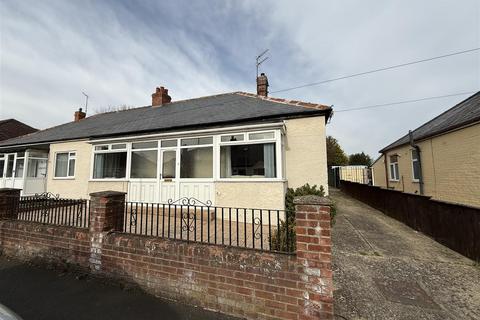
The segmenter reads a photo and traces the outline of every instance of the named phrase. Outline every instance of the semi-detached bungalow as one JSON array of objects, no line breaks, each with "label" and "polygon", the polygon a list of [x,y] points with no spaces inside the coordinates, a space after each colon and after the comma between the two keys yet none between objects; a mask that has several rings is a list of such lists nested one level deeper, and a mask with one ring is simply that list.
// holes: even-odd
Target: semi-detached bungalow
[{"label": "semi-detached bungalow", "polygon": [[480,207],[480,91],[473,95],[394,142],[380,150],[381,155],[372,166],[374,185],[409,193],[420,194],[432,197],[433,199],[473,206]]},{"label": "semi-detached bungalow", "polygon": [[128,192],[128,201],[164,202],[190,196],[220,206],[268,208],[283,208],[286,188],[302,186],[306,183],[323,186],[328,193],[325,126],[331,114],[331,108],[324,105],[268,97],[268,80],[264,74],[257,78],[257,94],[235,92],[172,102],[167,89],[160,87],[152,95],[152,105],[123,111],[108,112],[87,117],[81,109],[75,113],[74,121],[0,143],[0,187],[21,188],[24,195],[48,192],[68,198],[87,198],[90,192],[108,190]]}]

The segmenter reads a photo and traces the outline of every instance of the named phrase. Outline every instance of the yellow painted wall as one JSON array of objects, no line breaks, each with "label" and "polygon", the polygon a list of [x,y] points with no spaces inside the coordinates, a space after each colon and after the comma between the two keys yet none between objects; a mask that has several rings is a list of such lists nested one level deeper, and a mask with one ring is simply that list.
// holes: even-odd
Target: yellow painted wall
[{"label": "yellow painted wall", "polygon": [[288,187],[295,188],[302,186],[306,183],[313,185],[323,186],[328,196],[328,180],[326,150],[326,141],[325,118],[322,116],[307,118],[286,120],[285,154],[286,176]]},{"label": "yellow painted wall", "polygon": [[[430,196],[435,199],[480,207],[480,123],[472,126],[418,142],[421,150],[421,157],[424,182],[424,194]],[[387,151],[387,161],[389,161],[389,155],[399,154],[399,163],[400,181],[396,182],[390,181],[388,183],[390,188],[410,193],[419,193],[419,183],[412,181],[411,147],[407,145]],[[375,185],[385,187],[385,182],[378,178],[377,173],[380,174],[382,164],[380,159],[373,167],[375,176]]]},{"label": "yellow painted wall", "polygon": [[373,181],[374,186],[386,187],[386,183],[385,166],[384,157],[382,156],[374,162],[371,167],[372,171]]}]

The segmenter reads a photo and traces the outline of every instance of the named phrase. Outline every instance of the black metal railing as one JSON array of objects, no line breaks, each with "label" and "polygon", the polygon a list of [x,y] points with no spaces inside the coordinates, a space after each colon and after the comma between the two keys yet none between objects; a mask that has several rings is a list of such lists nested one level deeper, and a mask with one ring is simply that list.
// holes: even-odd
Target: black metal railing
[{"label": "black metal railing", "polygon": [[210,201],[202,202],[193,198],[183,198],[178,200],[165,203],[126,202],[124,218],[124,232],[128,233],[213,244],[256,249],[268,251],[293,252],[292,246],[279,246],[279,240],[289,243],[293,241],[291,232],[284,232],[289,229],[289,219],[285,219],[292,214],[284,210],[222,207],[212,206]]},{"label": "black metal railing", "polygon": [[32,196],[24,196],[20,197],[17,207],[18,216],[18,220],[38,222],[46,224],[70,226],[84,228],[88,228],[90,215],[89,208],[89,201],[85,199],[65,199],[50,193],[43,193]]}]

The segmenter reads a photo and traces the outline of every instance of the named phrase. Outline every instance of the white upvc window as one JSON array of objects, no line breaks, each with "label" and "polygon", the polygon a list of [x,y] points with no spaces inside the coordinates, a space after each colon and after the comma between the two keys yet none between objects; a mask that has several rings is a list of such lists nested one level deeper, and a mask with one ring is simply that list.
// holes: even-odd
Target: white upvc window
[{"label": "white upvc window", "polygon": [[281,177],[280,155],[281,151],[281,138],[279,132],[273,131],[265,131],[263,132],[257,132],[237,133],[225,135],[221,135],[219,145],[220,143],[220,179],[276,179]]},{"label": "white upvc window", "polygon": [[418,152],[416,149],[412,149],[411,151],[412,167],[412,180],[415,182],[419,182],[420,176],[420,163],[419,159]]},{"label": "white upvc window", "polygon": [[213,149],[213,136],[203,136],[205,137],[182,138],[180,140],[180,179],[213,179],[213,168],[214,164]]},{"label": "white upvc window", "polygon": [[5,158],[4,154],[0,154],[0,178],[3,178],[5,166]]},{"label": "white upvc window", "polygon": [[59,152],[55,153],[55,157],[54,178],[75,178],[76,151],[68,151],[66,152]]},{"label": "white upvc window", "polygon": [[398,155],[391,155],[389,158],[389,169],[390,167],[389,174],[389,179],[392,181],[399,181],[399,172]]},{"label": "white upvc window", "polygon": [[92,178],[95,179],[125,179],[127,176],[127,143],[117,143],[119,144],[100,145],[94,146]]},{"label": "white upvc window", "polygon": [[134,142],[131,144],[130,167],[130,178],[135,179],[156,179],[157,177],[158,146],[158,141],[144,141],[140,142]]}]

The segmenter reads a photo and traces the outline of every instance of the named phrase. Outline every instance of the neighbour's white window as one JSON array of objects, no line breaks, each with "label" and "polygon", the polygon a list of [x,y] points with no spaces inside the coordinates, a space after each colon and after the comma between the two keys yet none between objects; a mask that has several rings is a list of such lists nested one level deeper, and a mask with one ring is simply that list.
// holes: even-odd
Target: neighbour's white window
[{"label": "neighbour's white window", "polygon": [[55,171],[54,176],[58,178],[74,178],[75,174],[76,152],[60,152],[56,153],[55,164]]},{"label": "neighbour's white window", "polygon": [[412,164],[413,181],[419,181],[420,177],[420,163],[418,155],[418,151],[416,149],[412,149],[414,150],[411,150]]},{"label": "neighbour's white window", "polygon": [[138,142],[132,143],[130,178],[157,178],[157,155],[158,141],[150,141],[148,142]]},{"label": "neighbour's white window", "polygon": [[399,170],[398,159],[398,155],[393,155],[389,157],[390,161],[390,165],[389,163],[390,171],[390,180],[398,181],[399,179]]},{"label": "neighbour's white window", "polygon": [[213,137],[199,137],[197,138],[191,138],[181,139],[180,164],[180,178],[213,178]]}]

